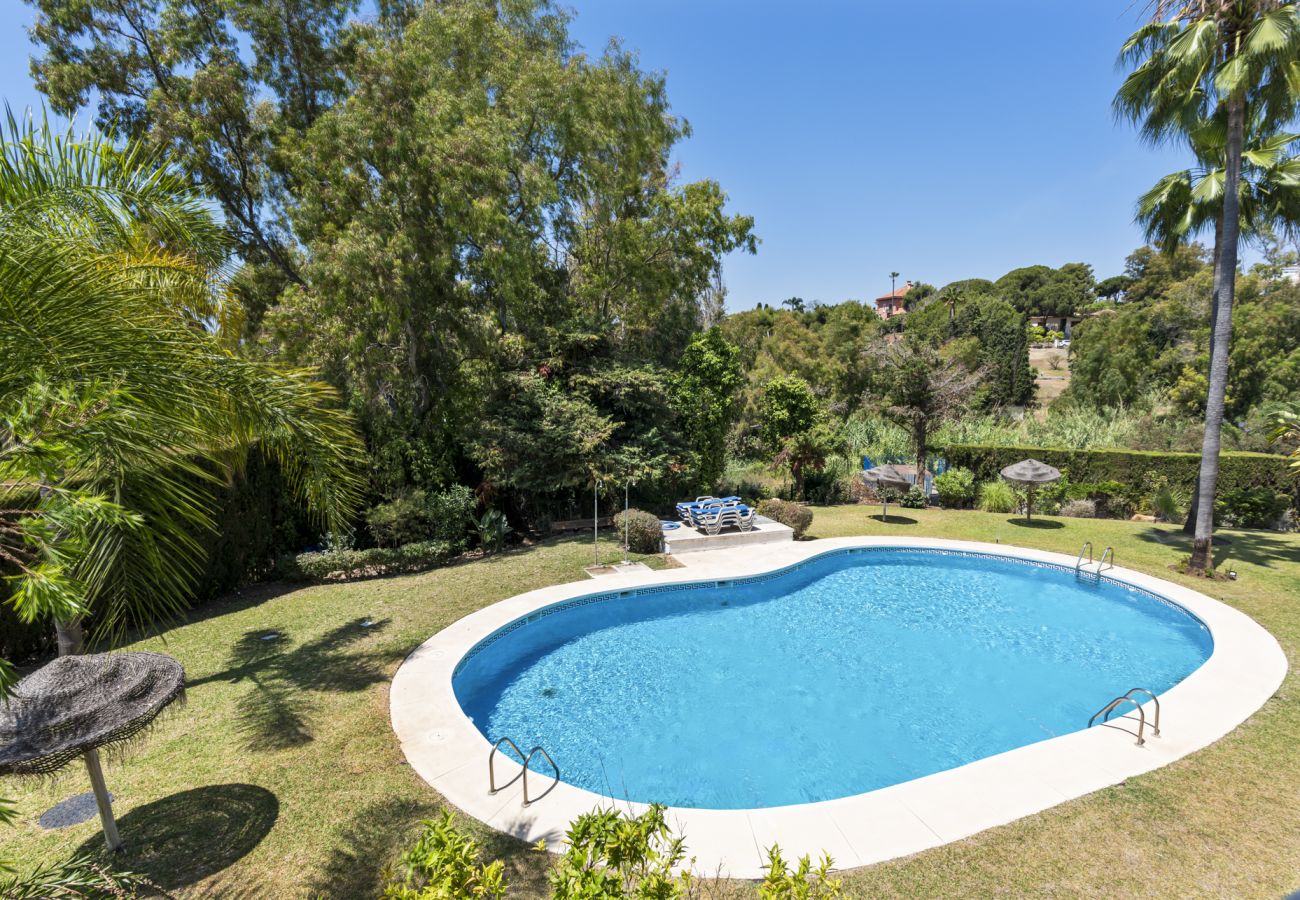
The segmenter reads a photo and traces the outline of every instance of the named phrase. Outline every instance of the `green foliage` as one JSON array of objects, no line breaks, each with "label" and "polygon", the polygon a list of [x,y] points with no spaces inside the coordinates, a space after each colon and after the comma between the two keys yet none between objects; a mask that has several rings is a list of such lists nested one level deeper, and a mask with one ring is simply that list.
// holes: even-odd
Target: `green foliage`
[{"label": "green foliage", "polygon": [[1020,499],[1017,493],[1009,484],[1004,481],[998,479],[985,482],[979,487],[977,507],[983,511],[997,513],[1011,513],[1017,511],[1020,506]]},{"label": "green foliage", "polygon": [[[1032,457],[1055,467],[1068,479],[1071,499],[1084,497],[1103,501],[1113,514],[1122,514],[1132,509],[1146,508],[1152,484],[1164,484],[1176,491],[1190,492],[1194,489],[1200,462],[1200,454],[1109,449],[1078,450],[1058,448],[975,445],[946,445],[941,449],[948,463],[970,469],[979,480],[994,479],[1004,466]],[[1286,457],[1255,453],[1223,452],[1219,461],[1219,497],[1224,498],[1231,492],[1264,489],[1284,497],[1292,509],[1300,505],[1300,486],[1291,478]]]},{"label": "green foliage", "polygon": [[840,880],[831,877],[833,861],[828,854],[823,854],[818,865],[814,868],[808,855],[801,857],[794,869],[790,869],[777,844],[768,849],[768,860],[764,867],[765,875],[758,887],[760,900],[831,900],[842,896],[843,885]]},{"label": "green foliage", "polygon": [[844,441],[850,453],[856,457],[867,457],[876,465],[905,461],[911,449],[911,437],[907,430],[873,412],[863,409],[854,412],[845,423],[843,430]]},{"label": "green foliage", "polygon": [[480,546],[489,552],[495,552],[502,549],[509,534],[513,532],[513,528],[509,524],[504,513],[498,509],[488,509],[473,523]]},{"label": "green foliage", "polygon": [[575,819],[566,835],[568,846],[548,874],[553,900],[596,900],[606,898],[645,898],[649,900],[665,900],[682,897],[691,883],[691,876],[674,874],[674,869],[682,863],[686,855],[684,839],[674,836],[666,821],[665,807],[653,804],[640,816],[627,816],[612,808],[590,812]]},{"label": "green foliage", "polygon": [[1096,295],[1096,283],[1090,266],[1083,263],[1068,263],[1056,270],[1040,265],[1013,270],[997,281],[994,286],[995,295],[1009,302],[1019,311],[1026,314],[1055,316],[1070,315],[1093,302]]},{"label": "green foliage", "polygon": [[1059,515],[1067,517],[1088,518],[1094,518],[1097,514],[1097,506],[1095,501],[1087,499],[1074,499],[1066,502],[1059,507]]},{"label": "green foliage", "polygon": [[77,856],[67,860],[45,864],[30,872],[14,874],[6,878],[0,876],[0,896],[8,900],[132,900],[136,898],[158,896],[157,888],[149,879],[129,871],[115,870],[87,856]]},{"label": "green foliage", "polygon": [[813,510],[805,505],[800,503],[772,498],[761,501],[757,509],[758,514],[787,526],[793,529],[795,539],[800,539],[805,535],[813,520]]},{"label": "green foliage", "polygon": [[1295,499],[1266,487],[1250,488],[1231,488],[1220,491],[1216,499],[1215,510],[1216,520],[1229,527],[1246,528],[1275,528]]},{"label": "green foliage", "polygon": [[962,508],[968,506],[975,498],[975,476],[970,470],[954,466],[949,468],[935,478],[933,483],[941,505],[946,508]]},{"label": "green foliage", "polygon": [[694,458],[694,483],[704,490],[712,490],[721,476],[726,463],[726,437],[733,421],[735,409],[734,398],[744,380],[738,348],[728,342],[719,327],[693,336],[679,360],[672,384],[674,405],[681,419],[684,440]]},{"label": "green foliage", "polygon": [[389,879],[383,894],[384,900],[458,900],[462,898],[503,898],[506,892],[503,861],[498,860],[485,864],[480,863],[481,849],[479,843],[455,829],[451,812],[445,810],[438,819],[425,821],[423,830],[416,842],[403,856],[399,864],[400,874]]},{"label": "green foliage", "polygon": [[641,554],[654,554],[662,551],[662,526],[658,517],[642,510],[630,509],[625,512],[621,511],[613,517],[613,526],[616,534],[621,538],[626,535],[628,548],[633,552]]},{"label": "green foliage", "polygon": [[912,509],[924,509],[928,507],[928,499],[923,489],[919,486],[913,485],[908,491],[899,498],[898,502],[901,507]]},{"label": "green foliage", "polygon": [[391,548],[351,549],[333,549],[302,553],[296,556],[287,575],[317,581],[332,580],[348,580],[354,578],[422,571],[445,564],[459,552],[458,548],[443,541],[424,541]]},{"label": "green foliage", "polygon": [[810,470],[821,470],[825,465],[826,459],[838,449],[840,439],[827,421],[808,384],[796,376],[783,376],[769,383],[764,391],[762,420],[764,440],[772,452],[777,465],[788,467],[792,476],[794,498],[803,498],[805,473]]},{"label": "green foliage", "polygon": [[92,614],[100,637],[117,640],[130,625],[148,625],[180,610],[192,598],[205,547],[195,535],[213,527],[219,479],[255,449],[275,464],[292,490],[329,527],[344,530],[360,493],[355,469],[361,447],[348,417],[335,408],[336,394],[307,373],[237,356],[231,351],[230,312],[222,266],[226,248],[204,200],[179,171],[135,143],[118,149],[96,134],[83,138],[11,121],[0,164],[0,494],[0,543],[19,535],[22,544],[4,549],[25,568],[11,600],[21,617],[75,623]]},{"label": "green foliage", "polygon": [[477,503],[471,490],[461,485],[455,485],[439,492],[427,492],[417,489],[392,501],[374,506],[365,513],[366,523],[379,546],[388,547],[429,540],[440,541],[454,547],[463,547],[467,531],[471,525]]}]

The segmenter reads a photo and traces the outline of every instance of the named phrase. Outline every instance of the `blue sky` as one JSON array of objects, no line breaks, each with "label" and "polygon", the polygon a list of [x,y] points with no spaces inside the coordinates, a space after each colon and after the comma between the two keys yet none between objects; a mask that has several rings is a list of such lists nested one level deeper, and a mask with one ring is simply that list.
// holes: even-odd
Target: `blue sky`
[{"label": "blue sky", "polygon": [[[1127,0],[1097,0],[1084,5],[1057,0],[956,0],[934,3],[732,0],[576,0],[575,37],[594,54],[614,35],[640,54],[643,68],[665,73],[673,109],[692,123],[693,135],[677,151],[683,179],[716,178],[730,195],[732,210],[754,216],[761,243],[757,256],[732,255],[724,270],[732,310],[795,296],[826,303],[887,293],[890,272],[940,285],[962,277],[997,277],[1015,266],[1087,261],[1101,278],[1121,272],[1124,257],[1141,242],[1132,220],[1134,199],[1159,176],[1187,164],[1180,149],[1144,147],[1128,127],[1114,122],[1108,104],[1121,77],[1114,58],[1144,5]],[[15,0],[0,0],[0,21],[24,25],[0,31],[0,93],[15,109],[40,102],[28,74],[30,8]]]}]

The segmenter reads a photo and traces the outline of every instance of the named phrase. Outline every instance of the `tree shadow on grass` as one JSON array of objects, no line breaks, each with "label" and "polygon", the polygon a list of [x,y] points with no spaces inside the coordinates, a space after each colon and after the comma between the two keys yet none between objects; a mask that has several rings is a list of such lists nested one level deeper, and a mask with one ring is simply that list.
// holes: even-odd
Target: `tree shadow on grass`
[{"label": "tree shadow on grass", "polygon": [[870,515],[868,518],[884,524],[899,525],[914,525],[918,524],[918,520],[907,516],[891,515],[879,515]]},{"label": "tree shadow on grass", "polygon": [[1057,521],[1046,519],[1036,519],[1014,518],[1006,521],[1010,524],[1019,527],[1051,530],[1065,528],[1064,523]]},{"label": "tree shadow on grass", "polygon": [[262,628],[246,631],[234,644],[224,670],[189,683],[190,690],[211,681],[246,682],[252,687],[239,703],[238,728],[243,737],[245,749],[252,751],[282,750],[313,741],[311,692],[357,692],[385,680],[385,665],[402,655],[397,649],[357,650],[354,645],[389,625],[388,619],[367,625],[364,617],[343,624],[315,639],[290,648],[291,638],[282,631]]},{"label": "tree shadow on grass", "polygon": [[345,900],[356,897],[377,897],[382,893],[386,867],[397,859],[418,834],[418,823],[435,815],[439,808],[431,801],[406,798],[392,798],[364,806],[335,839],[329,859],[316,875],[307,891],[307,896]]},{"label": "tree shadow on grass", "polygon": [[[1300,564],[1300,545],[1293,541],[1288,541],[1274,533],[1261,531],[1234,531],[1230,538],[1216,537],[1213,545],[1216,567],[1226,560],[1236,561],[1265,568],[1275,568],[1278,562]],[[1181,528],[1173,525],[1170,530],[1151,527],[1137,534],[1138,539],[1166,546],[1183,554],[1191,554],[1193,538],[1182,533]]]},{"label": "tree shadow on grass", "polygon": [[[124,843],[123,851],[112,856],[112,865],[143,873],[164,890],[178,890],[223,870],[251,852],[271,830],[279,815],[279,801],[274,793],[252,784],[235,783],[206,786],[174,794],[131,810],[117,820]],[[98,832],[80,846],[77,853],[107,857],[102,836]]]}]

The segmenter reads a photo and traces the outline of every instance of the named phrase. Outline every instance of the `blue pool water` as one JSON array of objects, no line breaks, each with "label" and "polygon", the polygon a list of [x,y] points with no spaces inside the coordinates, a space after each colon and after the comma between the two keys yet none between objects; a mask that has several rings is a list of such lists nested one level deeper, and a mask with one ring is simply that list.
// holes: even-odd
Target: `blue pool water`
[{"label": "blue pool water", "polygon": [[1202,664],[1213,650],[1208,629],[1181,608],[1108,580],[994,556],[902,549],[833,552],[766,580],[609,595],[593,602],[571,601],[485,643],[462,662],[453,680],[457,699],[486,738],[509,736],[525,750],[539,743],[551,753],[565,782],[618,798],[700,808],[755,808],[828,800],[884,787],[1085,727],[1089,717],[1111,698],[1137,685],[1163,693]]}]

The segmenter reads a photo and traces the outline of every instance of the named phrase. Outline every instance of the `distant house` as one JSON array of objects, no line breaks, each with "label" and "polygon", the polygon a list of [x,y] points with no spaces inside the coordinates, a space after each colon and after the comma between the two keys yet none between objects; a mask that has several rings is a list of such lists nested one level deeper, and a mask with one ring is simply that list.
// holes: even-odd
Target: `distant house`
[{"label": "distant house", "polygon": [[1029,326],[1038,326],[1049,332],[1053,331],[1063,333],[1066,339],[1070,339],[1072,335],[1072,328],[1081,321],[1081,316],[1040,315],[1028,317]]},{"label": "distant house", "polygon": [[875,303],[877,313],[883,319],[887,320],[893,317],[905,314],[904,297],[912,288],[912,283],[909,279],[901,288],[895,289],[889,294],[876,298]]}]

